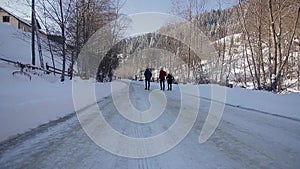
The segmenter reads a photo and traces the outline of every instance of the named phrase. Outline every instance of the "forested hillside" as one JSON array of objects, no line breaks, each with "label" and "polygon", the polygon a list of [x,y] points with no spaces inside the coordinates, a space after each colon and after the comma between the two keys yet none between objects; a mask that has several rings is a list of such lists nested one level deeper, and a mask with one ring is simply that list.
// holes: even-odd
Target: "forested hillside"
[{"label": "forested hillside", "polygon": [[[299,46],[300,29],[299,18],[299,10],[300,2],[296,0],[275,1],[261,0],[252,0],[250,1],[244,1],[231,8],[223,10],[215,10],[208,12],[199,13],[199,15],[193,16],[187,21],[201,30],[213,44],[217,55],[214,59],[213,64],[204,59],[195,60],[191,59],[192,53],[183,50],[177,51],[177,49],[164,51],[160,50],[150,51],[156,54],[150,54],[150,60],[157,60],[156,56],[165,59],[153,67],[157,71],[161,66],[173,73],[177,75],[178,81],[187,82],[205,83],[209,82],[222,84],[226,85],[231,84],[249,88],[271,90],[279,92],[289,90],[299,89],[300,79],[300,74],[299,69],[300,65]],[[144,54],[145,44],[149,48],[153,48],[162,42],[154,41],[150,42],[151,39],[155,39],[162,31],[172,31],[177,24],[163,27],[155,33],[141,36],[126,40],[126,45],[121,45],[127,49],[119,49],[124,52],[118,53],[121,65],[125,63],[124,59],[133,54],[135,56],[140,55],[138,67],[130,67],[128,73],[123,71],[115,76],[128,77],[139,76],[146,67],[152,65],[142,59],[148,54]],[[173,58],[174,55],[182,59],[183,63]],[[169,48],[170,43],[164,43],[166,49]],[[200,46],[207,42],[195,42]],[[182,39],[188,38],[184,31]],[[192,13],[196,10],[191,7]],[[210,54],[215,57],[215,52]],[[180,68],[173,65],[181,65]],[[137,46],[144,46],[143,49]],[[177,27],[182,24],[180,22]]]}]

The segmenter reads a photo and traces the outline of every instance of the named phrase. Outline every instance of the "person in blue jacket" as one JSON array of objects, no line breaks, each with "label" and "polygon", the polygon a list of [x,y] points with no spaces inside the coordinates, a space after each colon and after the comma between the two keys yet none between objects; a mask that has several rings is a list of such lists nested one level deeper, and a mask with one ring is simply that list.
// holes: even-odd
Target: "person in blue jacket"
[{"label": "person in blue jacket", "polygon": [[145,90],[150,90],[150,82],[152,75],[152,74],[149,68],[147,68],[144,73],[145,79]]}]

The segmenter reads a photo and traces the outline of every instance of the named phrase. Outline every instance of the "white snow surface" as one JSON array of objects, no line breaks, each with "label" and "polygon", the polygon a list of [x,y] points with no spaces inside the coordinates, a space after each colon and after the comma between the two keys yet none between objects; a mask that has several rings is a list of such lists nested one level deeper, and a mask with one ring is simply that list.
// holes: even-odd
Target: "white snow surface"
[{"label": "white snow surface", "polygon": [[[221,121],[213,135],[205,142],[199,145],[198,138],[212,101],[205,99],[200,99],[200,107],[197,119],[190,132],[177,146],[162,154],[147,158],[131,158],[114,155],[97,145],[82,129],[82,125],[87,125],[95,132],[100,130],[100,137],[107,138],[108,133],[104,131],[101,125],[94,125],[97,116],[92,115],[84,124],[79,122],[77,117],[83,114],[92,114],[99,107],[108,124],[112,126],[115,130],[129,137],[142,138],[151,137],[163,132],[174,123],[178,115],[178,107],[180,107],[180,89],[175,85],[173,91],[164,91],[167,101],[166,108],[160,117],[151,123],[142,124],[130,121],[123,117],[118,111],[111,96],[99,98],[99,103],[81,110],[77,116],[51,126],[46,129],[32,133],[26,138],[15,139],[16,143],[6,143],[0,150],[0,166],[4,168],[96,168],[105,169],[110,168],[151,169],[164,168],[181,169],[206,169],[229,168],[233,169],[244,168],[287,168],[294,169],[299,168],[300,164],[298,158],[300,154],[300,123],[298,119],[285,118],[290,116],[277,116],[273,113],[256,111],[228,105],[225,108]],[[158,83],[152,83],[150,91],[144,90],[143,82],[132,82],[130,86],[130,100],[137,109],[143,111],[149,109],[149,94],[158,87]],[[146,149],[139,149],[133,145],[132,146],[116,144],[120,152],[124,152],[129,148],[138,152]],[[246,89],[240,96],[240,100],[244,98],[254,98],[257,93]],[[61,108],[65,106],[61,102],[60,98],[56,96],[56,102],[53,106]],[[210,90],[207,86],[199,86],[203,95]],[[235,93],[240,93],[240,89],[233,89],[226,94]],[[269,99],[281,95],[264,95]],[[280,105],[286,107],[291,106],[281,101]],[[100,85],[95,87],[103,91],[104,87]],[[119,140],[106,140],[114,144]],[[278,106],[275,99],[271,106]],[[24,118],[21,122],[32,119]],[[109,95],[109,89],[104,92]],[[300,106],[293,105],[294,109]],[[288,95],[286,99],[293,98]],[[44,112],[40,113],[47,116]],[[20,113],[29,113],[23,111]]]},{"label": "white snow surface", "polygon": [[[72,97],[72,81],[68,80],[62,83],[60,81],[60,76],[47,75],[43,74],[36,75],[29,73],[33,79],[29,80],[26,76],[17,74],[13,76],[12,73],[19,70],[19,69],[10,64],[0,61],[0,77],[3,79],[0,84],[1,91],[0,96],[1,100],[0,105],[0,142],[12,136],[23,133],[48,122],[57,119],[74,112],[74,109]],[[110,83],[95,83],[96,87],[102,90],[96,91],[97,98],[101,98],[109,95],[110,87]],[[93,103],[86,103],[86,106],[91,104]],[[82,93],[82,94],[84,98],[84,93]]]},{"label": "white snow surface", "polygon": [[[20,62],[24,64],[31,64],[31,33],[29,32],[25,32],[21,30],[17,29],[13,26],[12,25],[0,22],[0,57],[2,58]],[[50,53],[45,45],[47,45],[46,44],[42,42],[47,40],[41,37],[42,49],[42,53],[44,62],[44,66],[47,63],[52,66],[52,62]],[[35,48],[36,58],[35,65],[39,67],[40,67],[40,62],[38,48],[37,44],[36,42]],[[56,68],[61,68],[62,65],[60,59],[56,56],[54,51],[54,56],[55,64]]]},{"label": "white snow surface", "polygon": [[[226,96],[225,103],[232,106],[244,108],[258,111],[284,117],[300,120],[300,103],[299,105],[300,94],[299,92],[283,94],[278,94],[266,91],[254,90],[250,89],[238,88],[226,88]],[[201,97],[209,99],[211,98],[211,85],[200,85],[200,91]]]},{"label": "white snow surface", "polygon": [[[66,115],[74,112],[74,108],[72,96],[72,81],[67,80],[63,84],[59,80],[59,76],[47,75],[43,74],[39,76],[31,74],[33,80],[29,80],[26,76],[18,75],[13,76],[11,73],[20,69],[8,64],[0,61],[0,76],[3,80],[0,84],[1,89],[0,96],[1,100],[0,105],[0,142],[12,136],[23,133],[38,126]],[[300,98],[300,93],[278,94],[262,91],[237,88],[226,88],[226,96],[225,103],[233,106],[255,110],[270,114],[281,116],[298,120],[300,121],[300,106],[299,102]],[[99,99],[111,95],[110,83],[95,83],[97,99]],[[202,98],[211,99],[211,85],[199,85],[200,95]],[[83,104],[87,106],[94,103],[85,103]]]}]

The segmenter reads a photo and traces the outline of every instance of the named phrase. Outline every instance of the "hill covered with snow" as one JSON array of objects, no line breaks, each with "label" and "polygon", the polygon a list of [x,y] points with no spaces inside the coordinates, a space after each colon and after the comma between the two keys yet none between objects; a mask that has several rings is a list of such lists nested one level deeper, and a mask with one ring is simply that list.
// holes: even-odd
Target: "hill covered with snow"
[{"label": "hill covered with snow", "polygon": [[[1,90],[0,95],[0,141],[2,141],[18,134],[23,133],[39,126],[53,120],[56,120],[72,113],[74,113],[74,109],[72,97],[72,81],[68,80],[62,83],[58,74],[46,74],[42,71],[25,68],[24,71],[25,75],[19,71],[21,68],[14,64],[0,60],[0,78],[2,79],[0,85]],[[0,57],[6,59],[25,64],[31,64],[31,49],[30,34],[17,29],[13,26],[0,23]],[[51,57],[45,46],[43,49],[44,58],[45,62],[51,63]],[[105,89],[104,91],[109,91],[110,84],[98,84],[98,88]],[[100,99],[108,94],[100,91],[96,93]],[[57,56],[56,59],[56,64],[59,68],[61,61]],[[37,62],[37,66],[39,66],[39,62]]]}]

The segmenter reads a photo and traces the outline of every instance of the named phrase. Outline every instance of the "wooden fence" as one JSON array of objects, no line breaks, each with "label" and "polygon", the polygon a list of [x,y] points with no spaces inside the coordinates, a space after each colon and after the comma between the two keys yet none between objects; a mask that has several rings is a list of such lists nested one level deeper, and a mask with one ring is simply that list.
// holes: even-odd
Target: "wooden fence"
[{"label": "wooden fence", "polygon": [[[53,73],[56,74],[62,74],[62,70],[58,69],[59,68],[55,68],[51,66],[49,66],[46,62],[46,69],[45,69],[28,64],[24,64],[20,62],[18,62],[3,58],[0,57],[0,60],[10,63],[14,64],[19,67],[20,67],[20,71],[15,71],[12,73],[13,75],[17,74],[21,74],[27,76],[31,81],[31,75],[24,71],[25,67],[26,68],[34,70],[38,70],[42,71],[47,74]],[[64,75],[69,77],[71,76],[71,72],[70,71],[66,71],[65,70]]]}]

